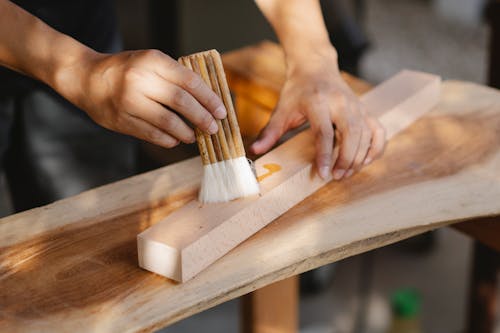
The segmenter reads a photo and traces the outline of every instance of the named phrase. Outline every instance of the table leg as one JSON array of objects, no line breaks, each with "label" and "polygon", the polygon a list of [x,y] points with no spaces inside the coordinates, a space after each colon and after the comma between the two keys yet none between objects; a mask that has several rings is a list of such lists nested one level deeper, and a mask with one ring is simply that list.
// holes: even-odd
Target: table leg
[{"label": "table leg", "polygon": [[490,29],[489,61],[489,73],[488,77],[489,85],[496,88],[500,88],[500,0],[490,0],[490,1],[486,9],[486,14]]},{"label": "table leg", "polygon": [[257,290],[242,297],[242,333],[293,333],[298,332],[299,287],[298,276],[294,276]]},{"label": "table leg", "polygon": [[472,333],[494,333],[495,319],[497,303],[497,273],[500,266],[500,253],[484,245],[478,241],[474,241],[474,247],[473,264],[469,295],[467,332]]},{"label": "table leg", "polygon": [[[496,309],[497,305],[497,274],[500,267],[500,253],[484,245],[478,241],[475,241],[472,274],[470,286],[467,332],[472,333],[492,333],[494,330]],[[489,85],[500,89],[500,0],[490,0],[486,10],[486,14],[490,27],[489,81]]]}]

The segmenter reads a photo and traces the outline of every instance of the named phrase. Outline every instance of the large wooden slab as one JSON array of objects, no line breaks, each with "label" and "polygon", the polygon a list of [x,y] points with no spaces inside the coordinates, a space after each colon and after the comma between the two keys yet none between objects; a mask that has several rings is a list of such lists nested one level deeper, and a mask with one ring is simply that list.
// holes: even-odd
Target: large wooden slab
[{"label": "large wooden slab", "polygon": [[[136,234],[194,197],[198,179],[184,176],[186,168],[199,166],[200,160],[193,160],[85,193],[74,198],[0,220],[0,331],[11,332],[133,332],[153,330],[286,277],[438,227],[479,216],[500,215],[500,92],[473,84],[452,81],[443,83],[442,99],[438,107],[388,144],[384,157],[350,179],[327,185],[239,246],[187,283],[175,284],[169,280],[147,272],[137,267]],[[175,190],[184,181],[194,185]],[[130,200],[135,208],[127,208]]]},{"label": "large wooden slab", "polygon": [[[260,158],[254,163],[260,180],[260,195],[223,203],[204,205],[195,200],[187,204],[150,228],[138,235],[138,253],[140,266],[153,272],[178,281],[185,282],[282,214],[326,184],[326,181],[317,176],[313,162],[315,153],[314,137],[310,131],[306,130]],[[437,76],[420,72],[402,71],[362,96],[361,101],[366,107],[368,113],[378,118],[386,130],[387,140],[406,128],[417,119],[432,109],[439,101],[441,79]]]}]

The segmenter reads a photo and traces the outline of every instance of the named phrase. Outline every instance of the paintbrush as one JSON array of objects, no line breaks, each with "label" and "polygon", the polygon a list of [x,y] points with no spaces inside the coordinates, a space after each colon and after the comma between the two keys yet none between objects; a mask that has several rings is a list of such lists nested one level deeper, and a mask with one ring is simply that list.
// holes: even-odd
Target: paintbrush
[{"label": "paintbrush", "polygon": [[220,54],[215,49],[179,58],[179,62],[201,76],[205,83],[222,99],[227,111],[227,117],[221,120],[217,120],[218,132],[212,135],[207,134],[195,127],[196,138],[203,165],[203,174],[199,196],[199,202],[207,203],[225,202],[242,197],[255,195],[260,192],[258,183],[246,156],[238,123],[224,71]]}]

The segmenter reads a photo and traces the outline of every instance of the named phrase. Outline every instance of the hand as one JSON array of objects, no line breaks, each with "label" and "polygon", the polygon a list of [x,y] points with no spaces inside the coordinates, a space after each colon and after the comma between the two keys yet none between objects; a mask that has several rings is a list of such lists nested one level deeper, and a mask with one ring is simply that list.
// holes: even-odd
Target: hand
[{"label": "hand", "polygon": [[[359,170],[364,164],[368,164],[382,154],[385,143],[385,131],[376,119],[367,115],[359,100],[343,80],[338,69],[335,50],[321,54],[311,55],[307,62],[302,62],[298,66],[288,65],[287,79],[282,89],[278,104],[269,122],[260,135],[258,139],[251,147],[254,153],[259,154],[266,152],[275,144],[280,137],[288,131],[301,125],[308,119],[315,137],[316,153],[316,162],[319,174],[325,180],[333,169],[333,178],[338,180],[344,177],[350,177],[354,172]],[[333,153],[335,136],[339,138],[339,151],[337,158]],[[332,123],[336,126],[337,135],[335,135]]]},{"label": "hand", "polygon": [[86,60],[64,69],[60,73],[58,81],[60,89],[65,97],[88,113],[91,118],[103,127],[139,138],[167,148],[175,147],[179,142],[191,143],[195,141],[194,131],[181,117],[183,117],[202,130],[212,134],[217,132],[218,128],[214,117],[222,120],[227,114],[221,99],[202,81],[201,77],[160,51],[152,50],[124,52],[112,55],[94,54]]}]

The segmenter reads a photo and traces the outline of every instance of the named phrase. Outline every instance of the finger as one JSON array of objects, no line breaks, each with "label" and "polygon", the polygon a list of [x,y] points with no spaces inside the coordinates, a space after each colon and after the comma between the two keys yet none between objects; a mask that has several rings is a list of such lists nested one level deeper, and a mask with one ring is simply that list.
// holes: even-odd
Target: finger
[{"label": "finger", "polygon": [[124,133],[131,135],[148,142],[167,148],[172,148],[179,144],[179,140],[164,132],[158,128],[141,119],[131,115],[129,115],[124,123],[127,123],[122,127]]},{"label": "finger", "polygon": [[366,157],[371,144],[372,137],[372,133],[366,121],[362,121],[362,130],[359,144],[355,159],[354,159],[353,163],[350,168],[346,173],[346,177],[350,177],[355,171],[359,171],[363,165],[363,161],[364,161]]},{"label": "finger", "polygon": [[250,150],[255,154],[261,154],[267,152],[279,139],[286,131],[286,120],[283,112],[281,112],[277,109],[273,114],[265,128],[261,131],[257,140],[251,145]]},{"label": "finger", "polygon": [[361,123],[362,119],[359,114],[349,108],[346,113],[347,117],[340,117],[334,120],[340,132],[341,139],[340,142],[340,148],[339,155],[333,170],[333,179],[339,180],[344,177],[344,176],[354,161],[358,148],[360,142],[362,130],[361,129]]},{"label": "finger", "polygon": [[214,134],[219,130],[215,119],[189,92],[174,84],[158,77],[156,81],[151,83],[146,89],[146,96],[154,100],[171,108],[184,116],[197,127],[209,134]]},{"label": "finger", "polygon": [[157,103],[152,100],[146,100],[142,105],[141,112],[137,109],[130,113],[131,114],[151,124],[164,132],[185,143],[193,143],[195,140],[195,135],[193,130],[177,115],[172,111]]},{"label": "finger", "polygon": [[372,140],[370,148],[364,161],[364,165],[370,164],[374,160],[380,157],[384,150],[386,141],[385,132],[384,128],[377,119],[372,117],[368,117],[367,122],[370,129],[372,133]]},{"label": "finger", "polygon": [[210,89],[200,76],[189,69],[180,64],[166,55],[162,65],[156,68],[157,74],[166,80],[180,87],[191,95],[210,113],[215,117],[219,119],[225,118],[227,114],[226,110],[222,101],[212,89]]},{"label": "finger", "polygon": [[[329,176],[332,168],[332,156],[334,140],[334,131],[330,116],[329,110],[327,106],[319,106],[309,119],[313,133],[315,134],[316,156],[316,163],[320,177],[326,180]],[[324,107],[324,110],[319,109]]]}]

